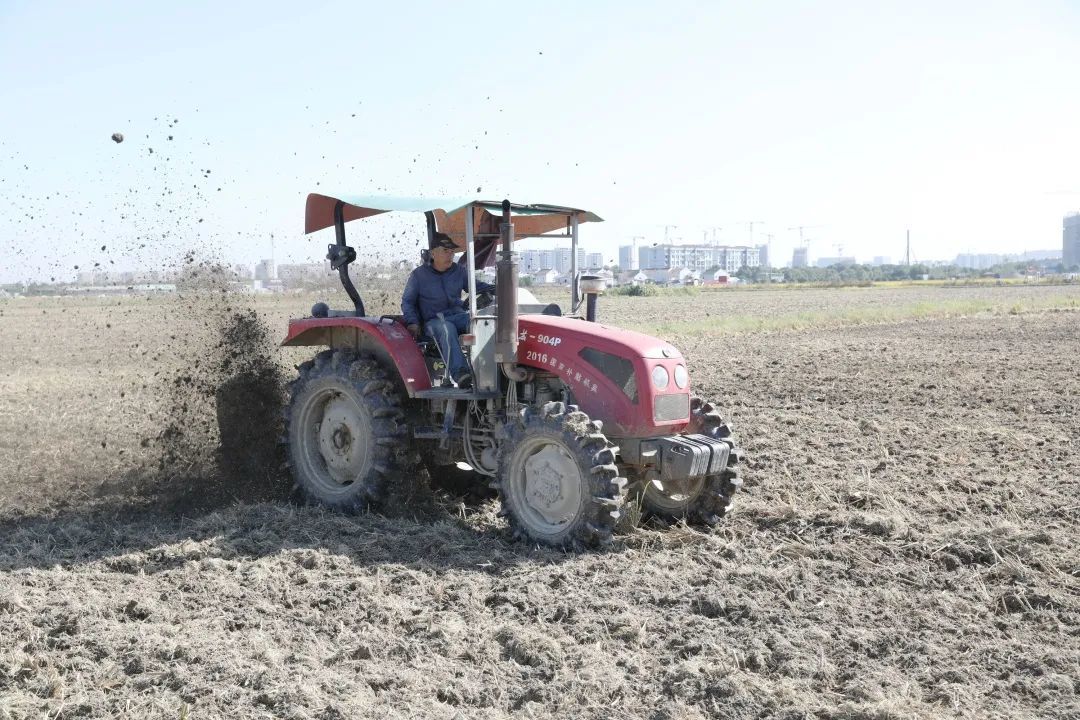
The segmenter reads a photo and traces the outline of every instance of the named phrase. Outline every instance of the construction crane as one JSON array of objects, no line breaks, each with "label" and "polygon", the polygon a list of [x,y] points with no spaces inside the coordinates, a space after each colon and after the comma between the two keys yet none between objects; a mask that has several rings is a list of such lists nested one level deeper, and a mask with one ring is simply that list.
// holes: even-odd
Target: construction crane
[{"label": "construction crane", "polygon": [[754,248],[754,241],[753,243],[754,233],[754,226],[764,224],[764,221],[750,221],[746,224],[749,226],[749,236],[750,240],[749,245]]},{"label": "construction crane", "polygon": [[[798,230],[799,236],[799,247],[803,252],[803,256],[802,261],[808,264],[808,251],[810,240],[804,234],[806,230],[821,228],[824,225],[800,225],[787,228],[788,231]],[[795,266],[797,253],[793,254],[793,266]]]},{"label": "construction crane", "polygon": [[804,231],[808,229],[816,229],[826,227],[823,225],[819,225],[805,226],[801,225],[787,228],[787,231],[798,230],[799,234],[799,242],[802,247],[808,247],[809,239],[804,237]]}]

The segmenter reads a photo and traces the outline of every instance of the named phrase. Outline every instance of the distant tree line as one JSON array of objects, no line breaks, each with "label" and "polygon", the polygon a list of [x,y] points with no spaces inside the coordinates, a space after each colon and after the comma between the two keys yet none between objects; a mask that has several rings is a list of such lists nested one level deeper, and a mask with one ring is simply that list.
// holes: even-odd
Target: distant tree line
[{"label": "distant tree line", "polygon": [[1004,263],[985,269],[964,268],[956,265],[930,265],[919,263],[909,265],[887,265],[839,264],[826,267],[787,268],[772,270],[765,268],[742,268],[735,276],[747,282],[764,282],[768,274],[782,273],[785,282],[798,283],[860,283],[886,281],[918,280],[926,276],[930,279],[939,280],[996,277],[1002,278],[1028,274],[1032,271],[1037,274],[1059,274],[1080,269],[1076,267],[1066,268],[1060,260],[1041,260]]}]

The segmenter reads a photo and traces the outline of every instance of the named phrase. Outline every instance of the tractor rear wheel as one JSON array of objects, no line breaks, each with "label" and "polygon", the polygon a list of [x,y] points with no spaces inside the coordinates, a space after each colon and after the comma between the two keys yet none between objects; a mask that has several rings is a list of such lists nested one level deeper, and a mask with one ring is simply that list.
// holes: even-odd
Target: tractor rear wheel
[{"label": "tractor rear wheel", "polygon": [[515,538],[557,547],[596,547],[609,543],[625,497],[626,479],[620,476],[615,463],[616,449],[601,432],[601,426],[573,405],[567,406],[561,402],[549,402],[541,408],[527,408],[505,428],[498,452],[498,473],[494,485],[498,489]]},{"label": "tractor rear wheel", "polygon": [[286,450],[288,461],[298,488],[309,500],[348,512],[360,511],[383,500],[389,480],[394,476],[404,454],[404,428],[400,423],[403,413],[392,384],[372,356],[359,356],[350,349],[326,350],[299,367],[300,375],[290,386],[290,400],[286,413]]},{"label": "tractor rear wheel", "polygon": [[729,445],[728,465],[723,472],[714,475],[678,481],[664,481],[661,488],[650,482],[646,482],[637,489],[641,496],[642,509],[646,514],[667,519],[685,519],[710,525],[716,525],[729,510],[733,496],[742,483],[738,473],[742,450],[736,447],[730,428],[712,404],[694,395],[691,399],[691,417],[686,434],[703,434],[713,438],[722,440]]}]

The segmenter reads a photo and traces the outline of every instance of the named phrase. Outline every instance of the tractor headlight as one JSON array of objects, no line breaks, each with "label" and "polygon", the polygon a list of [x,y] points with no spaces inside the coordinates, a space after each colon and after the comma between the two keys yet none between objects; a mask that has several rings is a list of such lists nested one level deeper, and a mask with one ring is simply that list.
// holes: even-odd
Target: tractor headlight
[{"label": "tractor headlight", "polygon": [[688,373],[686,367],[680,363],[674,370],[674,380],[677,387],[681,389],[686,388],[688,381]]},{"label": "tractor headlight", "polygon": [[652,382],[657,389],[663,389],[668,386],[670,377],[668,372],[665,367],[658,365],[653,368],[651,374]]}]

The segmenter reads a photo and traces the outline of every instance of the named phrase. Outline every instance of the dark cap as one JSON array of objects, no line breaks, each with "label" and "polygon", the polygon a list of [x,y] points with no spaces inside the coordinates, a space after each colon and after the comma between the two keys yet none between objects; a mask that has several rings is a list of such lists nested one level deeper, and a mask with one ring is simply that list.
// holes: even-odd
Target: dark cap
[{"label": "dark cap", "polygon": [[451,237],[445,233],[435,232],[433,236],[431,245],[432,249],[437,248],[443,248],[453,250],[460,250]]}]

